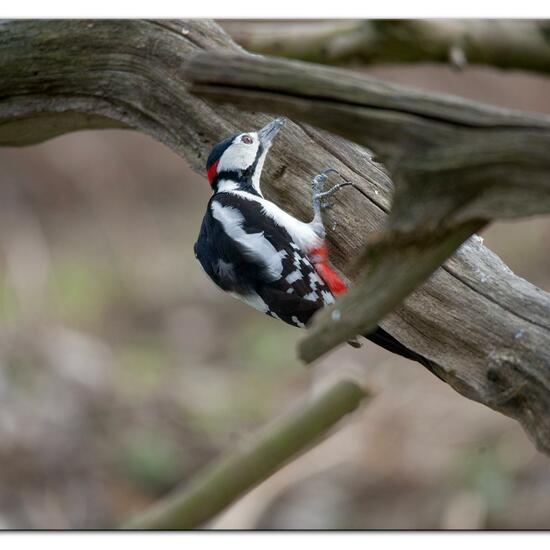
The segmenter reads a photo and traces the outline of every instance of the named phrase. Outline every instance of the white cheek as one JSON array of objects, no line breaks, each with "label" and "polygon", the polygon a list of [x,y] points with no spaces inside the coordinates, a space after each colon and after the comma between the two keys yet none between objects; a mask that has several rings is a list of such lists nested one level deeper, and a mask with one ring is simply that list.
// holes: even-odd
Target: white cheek
[{"label": "white cheek", "polygon": [[255,144],[250,144],[238,143],[229,147],[222,155],[218,167],[218,172],[220,173],[227,170],[245,170],[254,163],[256,157],[257,145]]}]

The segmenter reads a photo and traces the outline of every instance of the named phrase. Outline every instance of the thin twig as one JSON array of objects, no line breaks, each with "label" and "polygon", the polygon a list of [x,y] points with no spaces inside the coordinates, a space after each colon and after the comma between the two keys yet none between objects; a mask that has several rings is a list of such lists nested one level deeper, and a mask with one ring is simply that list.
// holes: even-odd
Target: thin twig
[{"label": "thin twig", "polygon": [[328,389],[325,393],[286,416],[266,431],[249,440],[243,442],[227,455],[208,467],[185,487],[179,488],[141,515],[127,523],[123,528],[136,529],[191,529],[199,527],[215,516],[238,498],[278,470],[291,459],[308,448],[328,433],[331,428],[346,415],[355,410],[369,394],[355,382],[350,380],[341,380]]}]

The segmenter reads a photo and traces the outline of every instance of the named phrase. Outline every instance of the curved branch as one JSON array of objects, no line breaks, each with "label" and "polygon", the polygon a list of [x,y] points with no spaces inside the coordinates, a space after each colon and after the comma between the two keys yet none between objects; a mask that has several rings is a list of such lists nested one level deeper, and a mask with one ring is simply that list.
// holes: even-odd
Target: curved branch
[{"label": "curved branch", "polygon": [[[182,64],[201,50],[241,51],[216,24],[204,20],[151,22],[136,21],[4,21],[0,27],[0,145],[18,145],[36,142],[72,129],[118,125],[148,133],[183,156],[199,171],[211,146],[223,136],[245,128],[258,128],[268,120],[266,115],[243,113],[229,106],[219,106],[190,94]],[[519,420],[540,448],[550,453],[550,296],[510,272],[498,258],[478,242],[468,243],[382,323],[385,329],[409,347],[427,357],[439,367],[438,373],[457,391]],[[279,137],[266,163],[263,185],[267,196],[298,217],[310,218],[310,178],[324,168],[332,165],[355,184],[338,195],[328,224],[331,255],[337,267],[353,278],[349,260],[359,255],[371,233],[385,226],[393,188],[392,182],[366,149],[344,139],[307,126],[288,123]]]},{"label": "curved branch", "polygon": [[366,64],[427,62],[448,63],[460,68],[467,63],[493,66],[505,69],[519,69],[544,73],[550,73],[550,24],[544,20],[510,20],[410,19],[404,20],[267,21],[221,21],[223,26],[237,42],[248,50],[260,53],[328,64]]}]

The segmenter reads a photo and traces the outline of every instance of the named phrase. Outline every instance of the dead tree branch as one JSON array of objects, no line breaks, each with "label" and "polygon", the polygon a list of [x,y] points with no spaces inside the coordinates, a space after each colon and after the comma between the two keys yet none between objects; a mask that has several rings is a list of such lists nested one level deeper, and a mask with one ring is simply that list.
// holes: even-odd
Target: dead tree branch
[{"label": "dead tree branch", "polygon": [[[237,130],[258,128],[267,121],[266,115],[243,113],[230,106],[220,106],[190,94],[183,64],[200,50],[240,51],[216,24],[206,21],[127,21],[11,21],[0,24],[0,145],[22,145],[35,143],[72,130],[102,127],[127,127],[147,133],[185,157],[199,171],[212,143]],[[383,322],[383,327],[409,347],[430,358],[438,367],[438,373],[457,391],[519,420],[540,448],[550,453],[550,296],[510,272],[497,257],[478,242],[469,242]],[[329,241],[335,265],[353,278],[349,263],[361,253],[368,239],[386,225],[393,188],[391,180],[363,147],[312,127],[288,123],[266,164],[263,187],[268,197],[303,219],[310,219],[310,177],[330,165],[356,184],[338,195],[331,217]],[[400,135],[425,141],[436,128],[443,149],[449,125],[437,121],[440,98],[375,83],[381,98],[402,98],[402,110],[385,109],[382,103],[361,110],[371,116],[372,131],[380,131],[380,144],[387,143],[389,152],[410,151],[405,139],[400,144],[390,138],[398,123],[404,128],[409,120],[415,133]],[[531,198],[548,199],[542,192],[544,171],[541,151],[539,170],[514,169],[518,186],[516,196],[520,202],[531,187],[519,182],[540,180]],[[547,134],[546,122],[506,113],[511,126],[526,126],[525,132],[543,144]],[[473,113],[469,124],[487,125],[481,132],[489,142],[498,129],[490,131],[496,110],[481,109]],[[411,172],[430,173],[429,164],[417,155],[410,157],[403,157]],[[311,99],[307,97],[297,106],[296,116],[315,122]],[[333,131],[344,132],[346,108],[334,108]],[[468,208],[451,217],[456,221],[471,218],[472,205],[488,204],[474,200]],[[361,141],[364,120],[351,125],[352,138]],[[427,220],[446,212],[444,203],[438,203],[438,212],[427,211]],[[468,124],[451,125],[453,137],[468,129]],[[426,110],[430,116],[415,116],[417,110]]]}]

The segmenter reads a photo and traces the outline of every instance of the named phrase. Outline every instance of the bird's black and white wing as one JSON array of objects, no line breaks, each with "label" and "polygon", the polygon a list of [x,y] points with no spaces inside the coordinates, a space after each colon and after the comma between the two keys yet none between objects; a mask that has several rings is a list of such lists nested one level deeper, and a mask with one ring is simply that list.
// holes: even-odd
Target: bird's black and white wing
[{"label": "bird's black and white wing", "polygon": [[218,193],[210,200],[195,249],[195,253],[205,271],[219,287],[259,310],[295,326],[304,327],[317,310],[335,301],[334,297],[307,257],[292,239],[286,229],[265,213],[260,203],[232,193]]}]

